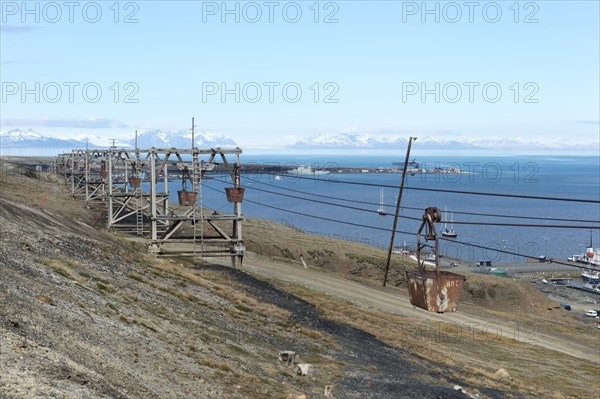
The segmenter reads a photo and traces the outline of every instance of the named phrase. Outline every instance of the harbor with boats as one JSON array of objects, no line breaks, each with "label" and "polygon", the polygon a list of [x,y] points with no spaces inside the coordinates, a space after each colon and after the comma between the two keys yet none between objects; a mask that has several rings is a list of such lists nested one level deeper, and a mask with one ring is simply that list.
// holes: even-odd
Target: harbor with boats
[{"label": "harbor with boats", "polygon": [[586,324],[596,328],[600,328],[600,320],[598,316],[600,313],[600,286],[587,283],[576,277],[572,278],[566,277],[551,278],[535,279],[530,282],[543,293],[560,304],[563,309],[570,312],[580,320]]},{"label": "harbor with boats", "polygon": [[591,241],[583,254],[571,256],[568,262],[556,263],[544,256],[529,259],[526,263],[501,263],[495,264],[489,260],[482,260],[475,262],[466,262],[455,259],[439,259],[444,268],[451,268],[457,271],[467,271],[504,277],[510,277],[528,281],[548,297],[558,302],[563,309],[570,312],[587,325],[600,329],[600,268],[599,263],[600,247],[594,250]]},{"label": "harbor with boats", "polygon": [[[386,166],[366,166],[342,165],[336,162],[318,162],[300,163],[290,162],[288,163],[275,164],[261,163],[245,163],[241,164],[240,169],[242,173],[251,174],[295,175],[302,176],[315,176],[331,174],[399,174],[403,173],[403,163],[392,162],[392,167]],[[466,171],[456,166],[443,167],[436,163],[434,167],[428,167],[413,160],[409,164],[406,172],[412,175],[423,174],[473,174],[478,172],[472,171]]]},{"label": "harbor with boats", "polygon": [[541,262],[532,260],[524,263],[495,263],[488,260],[483,260],[476,262],[468,262],[455,259],[440,258],[441,268],[450,269],[454,272],[472,272],[500,277],[517,279],[528,282],[551,299],[559,303],[561,308],[571,313],[578,319],[590,327],[600,329],[600,284],[586,276],[592,275],[597,276],[600,271],[591,269],[579,271],[579,269],[563,264],[554,263],[550,261]]}]

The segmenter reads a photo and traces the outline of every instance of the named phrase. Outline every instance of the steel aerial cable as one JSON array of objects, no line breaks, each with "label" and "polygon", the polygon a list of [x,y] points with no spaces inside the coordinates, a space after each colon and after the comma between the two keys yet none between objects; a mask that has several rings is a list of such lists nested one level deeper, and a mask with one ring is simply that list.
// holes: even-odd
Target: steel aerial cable
[{"label": "steel aerial cable", "polygon": [[[559,201],[572,202],[587,203],[600,204],[600,200],[588,199],[582,199],[558,197],[538,196],[525,195],[483,192],[478,192],[458,190],[413,187],[404,187],[408,190],[433,192],[437,192],[455,194],[486,196],[511,198],[530,199],[538,200]],[[384,184],[366,183],[362,182],[328,179],[319,179],[312,177],[304,177],[296,175],[292,175],[294,179],[312,180],[317,182],[334,183],[374,187],[385,188],[397,188],[396,186]]]},{"label": "steel aerial cable", "polygon": [[[291,210],[266,204],[251,200],[244,199],[244,201],[268,208],[284,212],[321,220],[342,224],[365,228],[368,229],[389,232],[392,230],[388,228],[374,226],[351,222],[344,221],[332,218],[324,217]],[[453,239],[447,239],[440,236],[440,240],[481,249],[493,251],[500,253],[526,258],[530,258],[530,255],[523,254],[516,252],[493,248],[482,245],[464,242]],[[575,265],[560,261],[552,260],[552,263],[582,269],[590,269],[592,268],[581,265]],[[396,230],[396,233],[412,236],[416,233],[406,231]],[[206,185],[205,187],[213,191],[221,193],[221,191],[213,187]]]},{"label": "steel aerial cable", "polygon": [[[482,213],[458,211],[452,211],[452,213],[456,214],[476,216],[484,216],[498,218],[515,218],[535,220],[572,222],[579,223],[597,223],[593,220],[558,218],[540,217],[516,215]],[[246,179],[256,183],[286,191],[294,192],[306,195],[336,200],[353,203],[378,206],[380,203],[350,199],[326,195],[314,193],[283,187],[253,179],[247,176]],[[407,206],[403,206],[400,208],[404,209],[422,211],[422,208]],[[382,206],[391,207],[396,206],[393,204],[385,204]]]},{"label": "steel aerial cable", "polygon": [[[272,205],[265,204],[255,201],[244,198],[244,202],[247,202],[262,206],[264,207],[298,215],[317,219],[327,221],[359,227],[382,231],[391,232],[391,229],[387,228],[374,226],[351,222],[344,221],[337,219],[314,215],[283,208]],[[221,191],[211,186],[205,185],[205,187],[209,189],[220,193]],[[401,234],[414,235],[414,233],[402,231],[397,230],[396,232]]]},{"label": "steel aerial cable", "polygon": [[[479,222],[469,222],[451,221],[452,224],[463,225],[481,225],[501,227],[520,227],[543,228],[556,228],[571,229],[600,230],[600,225],[596,226],[587,226],[565,225],[555,225],[533,224],[511,223],[501,223]],[[446,222],[445,220],[442,222]]]},{"label": "steel aerial cable", "polygon": [[[578,229],[591,229],[600,230],[600,226],[559,225],[541,224],[506,223],[474,222],[466,222],[454,221],[451,223],[458,225],[480,225],[504,227],[518,227],[541,228],[555,228]],[[267,193],[285,197],[291,198],[342,208],[381,215],[378,212],[373,210],[346,205],[333,203],[319,200],[271,191],[249,186],[243,186],[244,188]],[[398,215],[399,218],[421,222],[422,218],[408,216],[402,215]],[[214,179],[215,181],[226,184],[228,183],[218,179]],[[382,216],[393,216],[388,214],[387,214]]]},{"label": "steel aerial cable", "polygon": [[[451,239],[440,237],[438,239],[448,242],[473,247],[475,248],[489,250],[504,254],[517,256],[527,258],[531,258],[531,255],[522,254],[517,252],[509,251],[501,249],[487,247],[483,245],[476,244],[459,241],[455,239]],[[578,268],[582,269],[595,270],[594,268],[582,265],[575,265],[562,261],[550,260],[550,262],[555,264]]]},{"label": "steel aerial cable", "polygon": [[[244,188],[276,195],[291,198],[298,199],[321,204],[338,207],[370,213],[376,214],[378,212],[368,209],[362,208],[340,204],[333,203],[319,200],[281,193],[249,186],[243,186]],[[399,216],[407,219],[412,220],[421,221],[421,219],[413,217],[405,216]],[[215,179],[215,181],[227,184],[228,182],[219,179]]]},{"label": "steel aerial cable", "polygon": [[[549,228],[587,229],[600,229],[600,226],[557,225],[541,224],[504,223],[476,222],[467,222],[453,221],[452,224],[463,225],[481,225],[494,226],[517,227]],[[281,196],[303,200],[333,206],[370,213],[378,213],[379,212],[368,209],[350,206],[323,201],[275,192],[254,187],[245,186],[245,188]],[[421,218],[399,215],[400,218],[417,221],[421,222]],[[223,183],[227,182],[217,179],[214,180]],[[391,215],[383,215],[387,217]]]}]

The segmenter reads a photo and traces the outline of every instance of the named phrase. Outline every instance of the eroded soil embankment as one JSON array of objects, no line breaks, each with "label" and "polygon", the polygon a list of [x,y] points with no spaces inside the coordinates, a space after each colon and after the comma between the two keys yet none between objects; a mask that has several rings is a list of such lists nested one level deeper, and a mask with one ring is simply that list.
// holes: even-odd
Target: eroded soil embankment
[{"label": "eroded soil embankment", "polygon": [[[341,398],[379,398],[383,399],[412,398],[466,398],[465,394],[452,390],[450,383],[440,386],[430,381],[446,378],[443,374],[432,370],[437,367],[402,350],[385,344],[372,335],[356,328],[330,320],[320,315],[313,305],[293,295],[277,289],[270,284],[240,271],[223,266],[212,265],[199,267],[200,270],[216,270],[246,287],[247,292],[259,300],[287,310],[291,313],[291,317],[303,327],[323,332],[334,338],[339,350],[335,355],[336,359],[347,364],[343,378],[336,388],[336,394]],[[492,389],[478,389],[490,398],[504,398],[502,392]],[[451,383],[462,384],[459,380]]]}]

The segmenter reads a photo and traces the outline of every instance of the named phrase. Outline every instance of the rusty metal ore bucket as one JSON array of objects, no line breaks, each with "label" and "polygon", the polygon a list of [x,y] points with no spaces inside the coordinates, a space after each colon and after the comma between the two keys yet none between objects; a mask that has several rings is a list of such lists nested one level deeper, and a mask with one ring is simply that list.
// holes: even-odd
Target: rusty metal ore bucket
[{"label": "rusty metal ore bucket", "polygon": [[136,177],[130,177],[129,179],[129,183],[132,188],[139,188],[141,184],[141,180],[143,179]]},{"label": "rusty metal ore bucket", "polygon": [[458,302],[460,296],[464,285],[465,277],[448,271],[422,271],[418,270],[406,271],[409,292],[410,304],[432,312],[444,313],[442,312],[453,312],[457,310]]},{"label": "rusty metal ore bucket", "polygon": [[226,187],[225,190],[228,203],[229,202],[238,203],[243,201],[244,193],[245,188],[239,187]]},{"label": "rusty metal ore bucket", "polygon": [[192,205],[196,202],[197,196],[197,192],[193,191],[189,192],[185,190],[181,190],[183,191],[178,191],[178,197],[180,206],[181,205],[188,206]]},{"label": "rusty metal ore bucket", "polygon": [[[409,293],[409,298],[412,305],[433,312],[441,313],[448,312],[453,312],[457,310],[458,302],[466,278],[461,275],[446,271],[439,270],[439,239],[435,226],[435,222],[440,222],[442,218],[440,210],[435,207],[430,207],[425,209],[423,217],[423,221],[417,233],[417,257],[418,267],[414,270],[406,271]],[[426,270],[424,262],[421,261],[421,254],[423,249],[428,247],[432,248],[427,241],[434,241],[435,266],[435,270]],[[424,244],[421,239],[424,227],[425,229]]]}]

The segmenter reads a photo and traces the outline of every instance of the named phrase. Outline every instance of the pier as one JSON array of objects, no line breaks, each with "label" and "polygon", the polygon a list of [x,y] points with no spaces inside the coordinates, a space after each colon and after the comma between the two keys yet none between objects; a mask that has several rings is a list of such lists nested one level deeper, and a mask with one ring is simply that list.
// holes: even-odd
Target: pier
[{"label": "pier", "polygon": [[[600,292],[593,289],[585,286],[577,280],[561,278],[549,278],[545,279],[550,283],[563,286],[569,288],[577,289],[583,291],[590,293],[596,294],[596,295],[600,296]],[[575,285],[575,282],[580,283]]]},{"label": "pier", "polygon": [[[241,164],[240,169],[243,174],[259,174],[286,175],[293,176],[298,174],[296,170],[300,167],[308,167],[313,171],[310,173],[301,173],[304,175],[315,175],[322,176],[328,174],[361,174],[402,173],[404,169],[397,167],[351,167],[335,165],[332,163],[327,163],[322,165],[317,163],[303,165],[294,163],[286,164]],[[421,174],[469,174],[474,172],[467,172],[460,169],[448,168],[449,169],[442,168],[422,169],[408,169],[407,172],[412,175]]]}]

